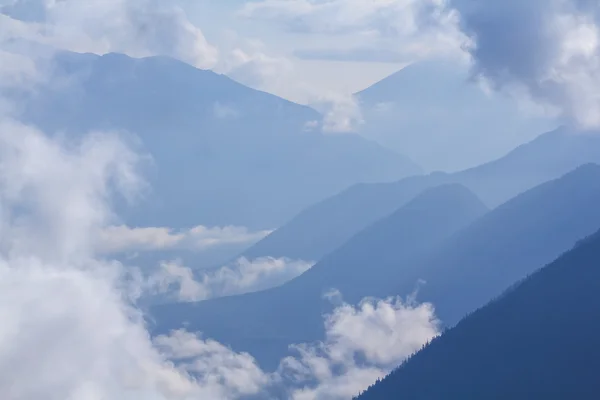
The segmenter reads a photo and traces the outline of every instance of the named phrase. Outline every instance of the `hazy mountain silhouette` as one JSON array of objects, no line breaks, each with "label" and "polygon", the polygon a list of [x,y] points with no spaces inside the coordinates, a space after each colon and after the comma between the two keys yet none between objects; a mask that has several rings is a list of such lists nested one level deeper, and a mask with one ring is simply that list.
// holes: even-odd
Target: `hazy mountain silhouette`
[{"label": "hazy mountain silhouette", "polygon": [[520,195],[489,213],[453,237],[421,263],[414,265],[415,269],[411,278],[407,270],[403,269],[403,279],[398,281],[397,293],[404,294],[411,290],[416,280],[421,279],[427,282],[420,290],[419,300],[433,302],[442,321],[451,326],[469,312],[487,302],[509,285],[548,263],[573,246],[576,241],[596,231],[600,224],[600,165],[587,164],[556,180],[548,182]]},{"label": "hazy mountain silhouette", "polygon": [[530,400],[597,399],[600,392],[600,317],[600,231],[580,243],[555,261],[505,292],[501,297],[463,319],[456,327],[445,332],[384,379],[359,396],[358,400],[385,400],[396,399],[429,400],[495,399]]},{"label": "hazy mountain silhouette", "polygon": [[152,191],[138,207],[127,209],[127,221],[133,224],[184,227],[198,225],[244,225],[252,228],[269,229],[277,227],[308,205],[334,194],[357,182],[391,181],[420,172],[419,168],[406,158],[357,135],[326,135],[311,126],[320,122],[321,116],[314,110],[244,86],[224,76],[165,57],[135,59],[119,54],[95,55],[91,54],[59,53],[54,64],[56,79],[19,99],[23,104],[23,118],[53,132],[81,133],[90,130],[127,130],[140,135],[143,148],[153,156],[155,163],[148,171]]},{"label": "hazy mountain silhouette", "polygon": [[387,216],[395,210],[404,205],[424,190],[435,185],[434,181],[441,183],[443,179],[437,179],[426,176],[415,176],[406,178],[400,182],[391,184],[357,184],[337,195],[311,206],[303,211],[286,224],[244,252],[244,255],[251,258],[269,255],[311,260],[318,260],[326,254],[343,244],[355,234],[379,219]]},{"label": "hazy mountain silhouette", "polygon": [[[318,339],[322,332],[321,314],[331,308],[320,296],[331,286],[348,293],[347,300],[356,301],[365,296],[409,295],[424,280],[419,290],[418,301],[430,301],[436,306],[437,314],[447,326],[451,326],[463,316],[498,295],[504,288],[551,261],[568,249],[578,240],[594,232],[600,223],[600,166],[588,164],[558,179],[538,186],[484,215],[462,229],[453,214],[464,215],[463,224],[481,213],[481,207],[471,206],[475,213],[465,215],[461,204],[474,204],[459,186],[446,186],[428,191],[391,216],[366,229],[338,250],[324,258],[306,273],[282,286],[268,291],[192,304],[174,304],[159,307],[153,311],[160,330],[176,328],[188,323],[191,329],[203,331],[209,336],[231,345],[238,350],[249,351],[266,365],[271,366],[284,354],[288,344]],[[438,193],[450,195],[447,199],[430,195]],[[459,230],[451,235],[452,228]]]},{"label": "hazy mountain silhouette", "polygon": [[560,128],[519,147],[500,159],[454,174],[435,173],[425,176],[411,177],[392,183],[359,184],[306,209],[280,228],[248,250],[244,254],[250,257],[273,255],[316,260],[338,247],[359,231],[375,221],[391,213],[426,188],[453,182],[463,184],[471,190],[491,208],[495,207],[520,193],[549,180],[557,178],[588,162],[600,162],[600,135],[576,133],[567,128]]},{"label": "hazy mountain silhouette", "polygon": [[340,290],[346,301],[356,302],[367,296],[385,296],[390,294],[390,277],[395,277],[399,270],[410,264],[456,232],[486,212],[486,208],[477,197],[460,185],[445,185],[426,191],[388,217],[374,224],[358,234],[343,246],[326,257],[305,273],[280,287],[261,292],[191,304],[172,304],[156,307],[152,312],[161,330],[175,328],[187,321],[189,329],[201,331],[240,350],[248,351],[268,366],[274,367],[281,357],[285,355],[290,344],[306,342],[321,339],[323,332],[322,313],[331,310],[332,304],[324,299],[324,295],[333,288]]},{"label": "hazy mountain silhouette", "polygon": [[400,150],[429,171],[440,170],[452,172],[478,165],[500,156],[520,144],[533,139],[539,134],[556,127],[556,122],[524,112],[511,97],[497,93],[487,93],[473,80],[467,67],[463,64],[441,59],[413,63],[355,95],[360,101],[365,123],[361,125],[361,132],[366,136],[372,138],[393,149]]}]

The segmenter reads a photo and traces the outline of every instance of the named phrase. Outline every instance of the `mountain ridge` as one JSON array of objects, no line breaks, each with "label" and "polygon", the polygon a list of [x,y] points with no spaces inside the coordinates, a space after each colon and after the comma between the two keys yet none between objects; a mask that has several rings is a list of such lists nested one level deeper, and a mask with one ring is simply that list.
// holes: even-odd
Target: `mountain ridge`
[{"label": "mountain ridge", "polygon": [[600,136],[580,136],[563,127],[544,134],[532,141],[516,148],[502,158],[453,174],[438,172],[410,177],[391,183],[358,184],[303,210],[287,223],[245,251],[243,255],[254,257],[272,254],[291,257],[317,260],[341,245],[359,231],[375,221],[388,215],[427,188],[446,183],[459,183],[469,188],[491,209],[515,196],[539,184],[559,177],[588,162],[600,163]]},{"label": "mountain ridge", "polygon": [[189,228],[200,224],[210,226],[240,225],[259,230],[276,228],[305,207],[359,182],[391,181],[420,172],[420,168],[407,158],[355,134],[329,135],[310,129],[310,123],[321,121],[321,116],[313,109],[243,85],[224,75],[200,69],[168,57],[133,58],[117,53],[102,55],[59,52],[51,63],[54,79],[36,86],[35,95],[27,91],[12,95],[22,106],[21,119],[48,132],[77,136],[90,130],[129,131],[141,138],[141,149],[152,156],[155,165],[145,173],[153,190],[138,207],[118,209],[128,224],[136,226],[164,226],[176,229]]},{"label": "mountain ridge", "polygon": [[467,316],[455,327],[443,333],[384,378],[370,387],[354,400],[387,400],[391,398],[409,398],[415,400],[455,400],[468,398],[528,400],[534,398],[553,400],[572,398],[583,399],[595,399],[600,391],[600,384],[596,376],[600,366],[599,341],[600,325],[595,315],[600,315],[600,302],[597,295],[600,289],[600,230],[585,239],[551,263],[511,286],[498,297]]},{"label": "mountain ridge", "polygon": [[[241,350],[248,351],[267,365],[274,368],[281,358],[285,355],[290,344],[319,340],[323,332],[322,314],[331,311],[333,305],[323,298],[332,289],[341,290],[344,300],[353,302],[369,296],[385,297],[381,290],[389,285],[386,279],[394,269],[411,262],[486,212],[487,208],[467,189],[458,185],[445,185],[425,192],[389,217],[374,224],[364,232],[359,233],[337,252],[333,252],[300,276],[276,288],[244,295],[186,304],[168,304],[156,307],[149,313],[156,318],[158,330],[175,327],[186,321],[188,326],[201,331]],[[239,316],[233,320],[225,320],[222,316],[234,313]]]}]

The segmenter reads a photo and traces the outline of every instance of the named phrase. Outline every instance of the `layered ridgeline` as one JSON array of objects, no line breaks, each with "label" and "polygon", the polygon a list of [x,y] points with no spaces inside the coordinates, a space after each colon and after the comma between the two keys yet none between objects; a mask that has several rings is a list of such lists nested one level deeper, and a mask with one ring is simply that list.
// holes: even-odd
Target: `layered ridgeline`
[{"label": "layered ridgeline", "polygon": [[153,308],[151,313],[155,320],[159,332],[187,325],[189,329],[202,331],[207,337],[215,337],[239,350],[248,351],[267,367],[275,367],[281,358],[286,355],[290,344],[308,342],[323,338],[323,313],[332,310],[332,304],[323,297],[333,288],[342,291],[345,300],[359,300],[366,296],[384,296],[390,284],[389,278],[395,275],[397,269],[412,263],[487,211],[481,201],[464,187],[457,185],[446,185],[426,191],[388,217],[359,233],[346,244],[319,262],[304,274],[281,286],[266,291],[196,303],[167,304]]},{"label": "layered ridgeline", "polygon": [[395,292],[403,294],[411,290],[414,280],[419,279],[427,282],[420,289],[419,300],[431,302],[436,306],[436,313],[446,325],[453,325],[467,313],[484,304],[511,284],[553,260],[573,246],[576,241],[593,233],[600,225],[600,165],[586,164],[560,178],[540,185],[518,196],[487,214],[446,242],[421,262],[414,264],[414,270],[403,269],[401,279],[397,279]]},{"label": "layered ridgeline", "polygon": [[457,182],[470,189],[489,207],[494,208],[520,193],[542,183],[559,177],[588,162],[600,163],[600,136],[576,133],[566,128],[562,128],[543,135],[532,141],[517,148],[502,158],[475,168],[452,174],[435,173],[425,176],[410,177],[394,183],[359,184],[304,210],[286,224],[246,251],[244,255],[251,258],[267,255],[316,260],[343,244],[355,234],[377,220],[390,214],[426,188],[445,183]]},{"label": "layered ridgeline", "polygon": [[600,393],[600,296],[600,231],[580,243],[555,261],[504,293],[501,297],[463,319],[456,327],[445,332],[384,379],[368,389],[357,400],[387,400],[396,399],[429,400],[497,399],[530,400],[597,399]]},{"label": "layered ridgeline", "polygon": [[418,301],[433,301],[437,314],[446,325],[452,325],[461,317],[500,293],[502,289],[544,265],[568,249],[578,240],[594,232],[600,224],[600,167],[592,164],[583,166],[559,179],[541,185],[480,216],[485,209],[476,197],[465,188],[457,185],[446,185],[425,192],[394,213],[361,232],[299,277],[278,288],[256,293],[196,303],[163,305],[152,310],[159,332],[185,326],[233,346],[237,350],[248,351],[267,367],[275,366],[279,358],[287,354],[287,345],[320,339],[322,334],[322,314],[332,307],[322,295],[331,289],[338,289],[346,301],[355,302],[366,296],[384,297],[396,295],[407,296],[420,284]]},{"label": "layered ridgeline", "polygon": [[224,76],[163,57],[135,59],[119,54],[95,55],[91,54],[59,53],[51,67],[55,78],[32,91],[10,94],[22,104],[22,119],[38,125],[48,132],[79,134],[91,130],[125,130],[137,134],[141,140],[141,149],[150,153],[154,160],[147,170],[151,190],[140,205],[126,210],[126,219],[130,224],[174,227],[240,225],[255,229],[271,229],[279,226],[305,207],[358,182],[393,181],[419,172],[419,168],[406,158],[357,135],[326,135],[320,131],[321,115],[312,109],[242,85]]}]

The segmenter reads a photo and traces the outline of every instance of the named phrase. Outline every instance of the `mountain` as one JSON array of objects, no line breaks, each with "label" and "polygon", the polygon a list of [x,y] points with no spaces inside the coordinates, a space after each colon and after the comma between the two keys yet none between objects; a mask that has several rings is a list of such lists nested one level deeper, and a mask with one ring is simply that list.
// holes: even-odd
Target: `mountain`
[{"label": "mountain", "polygon": [[137,134],[141,140],[140,148],[151,155],[154,162],[146,170],[152,190],[138,206],[121,210],[130,224],[180,228],[198,225],[242,225],[254,229],[274,229],[305,207],[359,182],[391,181],[420,172],[419,168],[408,159],[357,135],[325,135],[317,129],[322,117],[314,110],[244,86],[223,75],[199,69],[167,57],[134,59],[121,54],[92,55],[63,52],[57,55],[52,65],[55,79],[31,91],[10,94],[22,105],[22,119],[52,132],[76,135],[91,130],[125,130]]},{"label": "mountain", "polygon": [[397,275],[397,271],[425,254],[454,233],[485,213],[487,209],[476,196],[460,185],[445,185],[426,191],[388,217],[374,224],[358,234],[343,246],[323,259],[305,273],[280,287],[266,291],[190,304],[170,304],[159,306],[151,310],[159,330],[169,330],[186,324],[189,329],[201,331],[209,337],[214,337],[240,350],[248,351],[269,367],[275,367],[281,357],[285,356],[289,345],[321,339],[323,332],[322,314],[331,310],[331,304],[323,298],[331,289],[340,289],[346,301],[356,302],[367,296],[387,296],[391,278]]},{"label": "mountain", "polygon": [[244,252],[243,255],[249,258],[254,258],[267,255],[309,260],[319,260],[326,254],[340,246],[348,240],[355,234],[376,221],[387,216],[410,201],[424,190],[434,185],[432,178],[424,176],[413,176],[393,184],[357,184],[339,194],[322,201],[305,209],[290,221]]},{"label": "mountain", "polygon": [[368,389],[357,400],[385,400],[396,399],[429,400],[495,399],[530,400],[597,399],[600,391],[600,324],[600,231],[584,241],[549,265],[535,273],[487,305],[463,319],[458,325],[437,338],[384,379]]},{"label": "mountain", "polygon": [[478,83],[473,81],[467,66],[450,60],[435,59],[412,64],[356,94],[361,106],[364,122],[359,130],[362,134],[409,156],[429,171],[439,170],[452,172],[475,166],[499,157],[513,148],[535,137],[540,133],[556,128],[556,122],[524,112],[514,100],[503,94],[484,91]]},{"label": "mountain", "polygon": [[600,225],[600,166],[588,164],[556,180],[538,186],[480,217],[482,206],[461,186],[447,185],[426,192],[389,217],[378,222],[323,259],[304,274],[277,288],[261,292],[191,304],[173,304],[157,307],[151,311],[160,332],[185,326],[233,346],[237,350],[249,351],[264,365],[271,367],[287,352],[287,345],[320,339],[322,334],[322,314],[332,308],[321,296],[330,288],[340,289],[345,299],[354,303],[363,297],[407,296],[419,287],[418,300],[434,303],[438,317],[448,326],[452,326],[464,315],[489,301],[506,287],[546,264],[571,247],[578,240],[594,232]]},{"label": "mountain", "polygon": [[402,278],[397,280],[396,293],[405,294],[411,291],[416,280],[423,280],[427,283],[420,288],[419,300],[431,302],[436,306],[438,316],[446,324],[451,326],[467,313],[487,302],[512,283],[522,278],[548,263],[573,246],[576,241],[596,231],[600,224],[600,165],[587,164],[556,180],[548,182],[518,196],[484,216],[447,241],[438,249],[421,262],[413,264],[413,271],[404,268]]},{"label": "mountain", "polygon": [[424,189],[445,183],[459,183],[467,187],[492,208],[535,186],[563,175],[583,164],[590,162],[600,163],[600,135],[574,132],[566,126],[545,134],[526,144],[520,146],[500,159],[453,174],[435,173],[423,176],[410,177],[391,183],[358,184],[337,195],[315,204],[301,212],[297,216],[249,249],[243,254],[249,257],[273,255],[312,260],[316,260],[338,247],[359,231],[375,221],[389,214],[410,200]]}]

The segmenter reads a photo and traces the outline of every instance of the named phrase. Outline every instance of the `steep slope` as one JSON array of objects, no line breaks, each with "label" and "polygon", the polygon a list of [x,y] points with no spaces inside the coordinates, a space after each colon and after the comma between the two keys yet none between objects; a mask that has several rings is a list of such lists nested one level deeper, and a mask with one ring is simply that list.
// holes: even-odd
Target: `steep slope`
[{"label": "steep slope", "polygon": [[435,186],[433,181],[442,183],[443,179],[437,180],[428,176],[416,176],[407,178],[396,184],[357,184],[335,196],[329,198],[306,209],[280,228],[244,252],[244,256],[251,258],[268,255],[313,260],[319,260],[326,254],[342,245],[354,235],[374,222],[387,216],[411,200],[425,189]]},{"label": "steep slope", "polygon": [[289,222],[245,252],[249,256],[277,255],[308,259],[318,259],[339,246],[359,231],[383,216],[388,215],[426,188],[445,183],[459,183],[469,188],[490,207],[495,207],[520,193],[549,180],[554,179],[588,162],[600,162],[600,135],[577,134],[566,127],[542,135],[529,143],[519,147],[500,159],[471,169],[452,174],[435,173],[426,176],[410,177],[394,183],[367,184],[357,185],[339,194],[312,206],[299,214]]},{"label": "steep slope", "polygon": [[464,187],[457,185],[445,185],[426,191],[390,216],[376,223],[357,235],[337,251],[329,255],[304,274],[280,287],[258,293],[219,299],[193,304],[173,304],[160,306],[152,310],[152,314],[157,320],[159,330],[175,328],[187,322],[190,329],[203,331],[207,336],[216,338],[239,349],[250,352],[266,365],[272,367],[286,354],[289,345],[320,339],[323,333],[322,313],[331,309],[331,304],[322,297],[332,288],[340,290],[346,301],[357,301],[367,296],[385,296],[389,285],[389,277],[397,274],[396,270],[412,262],[448,237],[486,212],[485,206]]},{"label": "steep slope", "polygon": [[358,400],[387,400],[396,399],[429,400],[495,399],[530,400],[597,399],[600,394],[600,300],[600,232],[579,243],[576,247],[508,291],[501,297],[465,318],[454,328],[446,332],[381,381],[359,396]]},{"label": "steep slope", "polygon": [[[427,283],[419,289],[419,300],[434,302],[439,317],[450,327],[463,316],[498,295],[502,289],[551,261],[568,249],[578,240],[594,232],[600,223],[600,166],[590,164],[581,167],[559,179],[538,186],[484,215],[462,229],[450,216],[463,208],[457,206],[465,200],[453,201],[438,197],[437,201],[428,200],[427,193],[436,193],[438,188],[419,196],[423,208],[412,202],[390,217],[391,225],[384,219],[363,232],[301,276],[278,288],[254,294],[192,304],[176,304],[159,307],[153,311],[160,330],[181,327],[187,322],[192,329],[201,331],[241,350],[249,351],[266,365],[273,366],[289,344],[318,339],[322,329],[321,313],[330,310],[320,296],[331,286],[348,292],[348,300],[356,301],[363,296],[409,295],[423,279]],[[444,186],[443,193],[452,193],[451,198],[462,198],[454,186]],[[449,228],[441,235],[435,232],[444,226],[459,229],[453,235]]]},{"label": "steep slope", "polygon": [[533,117],[522,112],[512,99],[502,94],[485,92],[470,78],[468,68],[463,65],[446,60],[437,59],[412,64],[356,94],[360,102],[365,123],[361,125],[361,132],[367,137],[372,138],[393,149],[400,150],[429,171],[439,170],[452,172],[478,165],[501,156],[516,146],[534,138],[540,133],[556,127],[556,123],[547,119]]},{"label": "steep slope", "polygon": [[551,261],[570,248],[576,241],[593,233],[600,225],[600,166],[589,163],[558,179],[541,185],[515,198],[486,215],[448,241],[425,261],[417,265],[410,279],[408,274],[403,276],[397,287],[398,293],[407,293],[412,287],[417,278],[427,282],[420,291],[420,299],[435,303],[438,315],[446,324],[453,325],[468,312],[490,300],[509,285]]},{"label": "steep slope", "polygon": [[274,229],[305,207],[358,182],[390,181],[420,172],[418,168],[405,158],[357,135],[325,135],[315,129],[307,130],[311,123],[319,123],[321,116],[314,110],[244,86],[222,75],[198,69],[178,61],[163,57],[133,59],[121,54],[94,55],[90,54],[59,53],[54,68],[57,79],[36,90],[33,96],[28,92],[18,99],[23,105],[23,118],[49,131],[76,134],[90,130],[127,130],[141,137],[141,147],[152,155],[155,164],[147,170],[152,190],[141,205],[125,210],[130,224],[187,227],[199,224],[212,225],[243,225],[257,229]]}]

